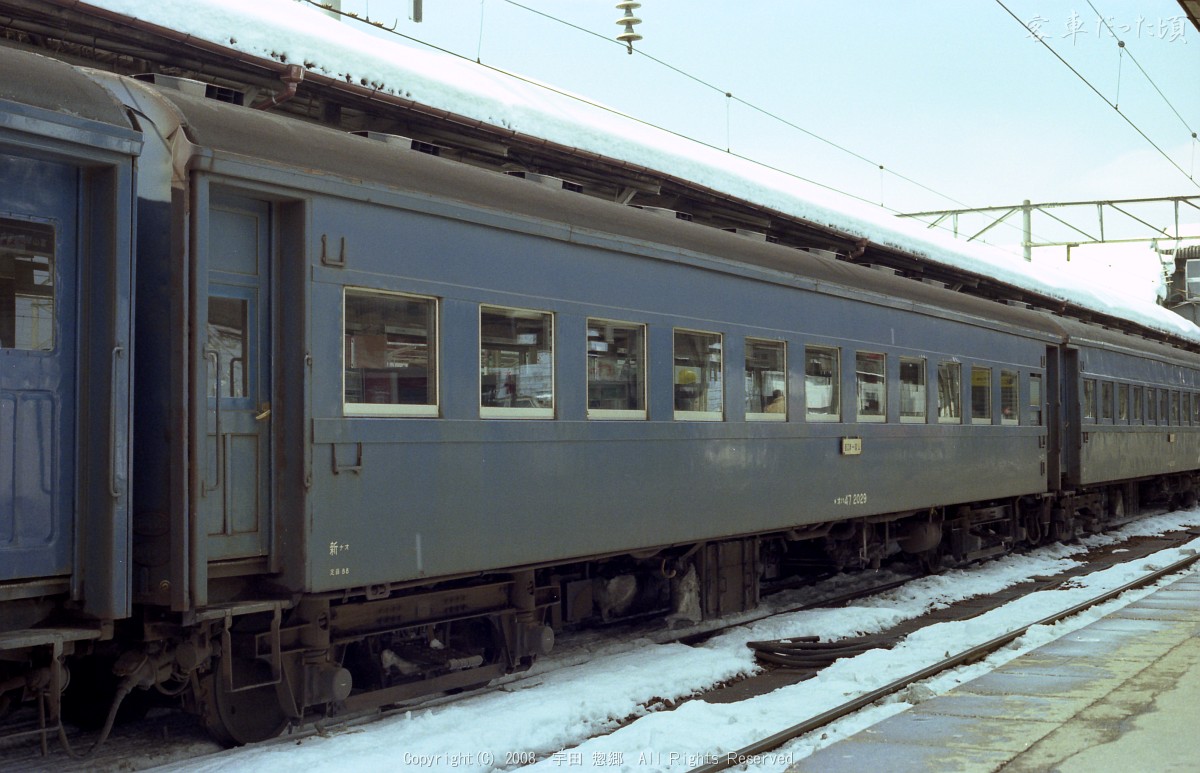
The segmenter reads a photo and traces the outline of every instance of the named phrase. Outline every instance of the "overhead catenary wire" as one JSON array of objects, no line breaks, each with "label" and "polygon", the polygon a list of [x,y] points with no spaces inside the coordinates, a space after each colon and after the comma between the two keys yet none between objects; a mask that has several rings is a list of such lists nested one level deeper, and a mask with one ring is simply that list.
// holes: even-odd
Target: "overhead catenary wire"
[{"label": "overhead catenary wire", "polygon": [[[806,177],[720,147],[593,101],[584,97],[471,58],[451,50],[376,23],[367,18],[334,8],[318,0],[304,0],[306,3],[374,27],[381,31],[462,60],[470,62],[499,74],[621,117],[649,127],[721,152],[793,178],[874,206],[880,206],[870,199]],[[510,4],[603,39],[608,39],[591,31],[515,2],[504,0]],[[791,123],[783,121],[788,125],[868,163],[876,164],[868,159]],[[635,53],[640,54],[712,89],[718,89],[675,67],[635,49]],[[753,109],[772,115],[728,92],[721,91],[732,99]],[[925,189],[956,203],[966,205],[929,187]],[[900,213],[895,208],[883,207],[894,213]]]},{"label": "overhead catenary wire", "polygon": [[[1127,54],[1132,62],[1139,70],[1154,90],[1175,115],[1188,133],[1191,140],[1191,158],[1187,174],[1189,178],[1194,180],[1196,149],[1198,142],[1198,133],[1187,121],[1133,54],[1125,41],[1119,38],[1109,22],[1090,0],[1087,0],[1089,6],[1112,36],[1118,40],[1118,48],[1122,55]],[[1119,103],[1120,68],[1118,74],[1118,83],[1117,102]]]},{"label": "overhead catenary wire", "polygon": [[[1050,52],[1096,95],[1108,105],[1156,151],[1169,163],[1200,189],[1200,184],[1156,143],[1125,113],[1121,111],[1117,105],[1107,97],[1085,76],[1081,73],[1039,35],[1034,34],[1033,39],[1040,43]],[[994,1],[1019,24],[1028,31],[1030,27],[1023,21],[1001,0]]]},{"label": "overhead catenary wire", "polygon": [[[888,168],[878,162],[796,124],[766,109],[737,97],[732,91],[722,88],[639,49],[637,53],[645,58],[729,99],[733,100],[762,115],[863,162],[882,169],[887,173],[946,200],[964,207],[969,206],[953,197]],[[508,4],[578,31],[607,41],[609,39],[593,31],[513,0],[502,0]]]},{"label": "overhead catenary wire", "polygon": [[[587,98],[491,65],[402,32],[359,15],[329,6],[320,0],[303,0],[308,4],[370,26],[410,42],[477,65],[496,73],[654,129],[720,152],[766,169],[892,213],[900,216],[902,211],[866,197],[732,151],[731,147],[724,148],[593,101]],[[634,53],[722,95],[729,101],[735,101],[752,110],[880,170],[882,200],[882,180],[885,173],[963,207],[970,206],[955,198],[899,173],[836,142],[823,137],[780,116],[745,100],[692,74],[636,48]],[[513,0],[502,0],[507,4],[613,44],[620,44],[605,36]],[[931,227],[950,232],[945,226],[934,223]],[[1020,227],[1006,222],[1001,226],[1016,229]],[[482,24],[481,20],[480,42],[477,55],[482,48]],[[993,245],[1000,249],[1008,249],[1002,245]]]},{"label": "overhead catenary wire", "polygon": [[1197,136],[1195,130],[1191,127],[1150,75],[1142,66],[1124,40],[1120,39],[1107,20],[1090,0],[1087,0],[1089,6],[1112,36],[1118,40],[1118,45],[1121,52],[1129,57],[1131,61],[1138,69],[1187,130],[1189,134],[1194,140]]}]

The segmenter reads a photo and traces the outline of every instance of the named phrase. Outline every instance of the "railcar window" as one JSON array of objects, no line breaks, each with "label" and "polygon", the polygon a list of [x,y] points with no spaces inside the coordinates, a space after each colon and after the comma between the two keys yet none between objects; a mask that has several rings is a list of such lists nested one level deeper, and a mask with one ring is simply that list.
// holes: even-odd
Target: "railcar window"
[{"label": "railcar window", "polygon": [[926,419],[927,408],[926,393],[926,361],[922,358],[900,357],[900,422],[915,423],[923,423]]},{"label": "railcar window", "polygon": [[1192,402],[1191,413],[1193,425],[1200,425],[1200,394],[1192,393]]},{"label": "railcar window", "polygon": [[51,351],[55,348],[55,293],[54,274],[55,230],[49,225],[4,218],[0,222],[0,348],[28,350]]},{"label": "railcar window", "polygon": [[1143,423],[1145,418],[1144,411],[1143,387],[1139,386],[1132,386],[1131,421],[1139,424]]},{"label": "railcar window", "polygon": [[645,326],[590,318],[587,322],[587,349],[588,417],[596,419],[646,419],[645,382]]},{"label": "railcar window", "polygon": [[1159,420],[1163,423],[1168,423],[1169,409],[1169,394],[1168,390],[1159,390],[1160,403]]},{"label": "railcar window", "polygon": [[1155,389],[1151,388],[1147,388],[1146,393],[1146,423],[1157,423],[1158,419],[1157,406],[1157,393]]},{"label": "railcar window", "polygon": [[877,422],[886,420],[887,401],[886,396],[886,354],[856,351],[857,406],[857,420]]},{"label": "railcar window", "polygon": [[992,372],[991,368],[972,366],[971,371],[971,422],[978,424],[987,424],[992,422]]},{"label": "railcar window", "polygon": [[209,296],[207,311],[207,338],[206,349],[209,357],[215,357],[217,373],[208,378],[207,394],[208,398],[245,398],[248,393],[246,361],[248,350],[248,336],[247,301],[243,299],[214,296]]},{"label": "railcar window", "polygon": [[1174,391],[1170,392],[1170,422],[1172,425],[1176,425],[1180,424],[1180,414],[1179,393]]},{"label": "railcar window", "polygon": [[786,421],[788,398],[786,358],[786,344],[782,342],[747,338],[745,342],[746,418],[751,421]]},{"label": "railcar window", "polygon": [[344,414],[348,416],[436,416],[438,412],[437,301],[432,298],[374,291],[346,289],[344,299]]},{"label": "railcar window", "polygon": [[1114,391],[1112,382],[1101,382],[1100,407],[1100,415],[1103,420],[1110,421],[1113,419],[1113,397]]},{"label": "railcar window", "polygon": [[720,421],[723,416],[723,386],[722,382],[723,364],[722,338],[721,334],[675,329],[674,334],[674,407],[676,419],[708,421]]},{"label": "railcar window", "polygon": [[553,315],[547,312],[487,306],[482,306],[480,312],[480,335],[481,349],[480,382],[481,416],[485,418],[554,418]]},{"label": "railcar window", "polygon": [[1128,422],[1130,413],[1130,408],[1129,404],[1130,396],[1129,384],[1119,384],[1117,388],[1117,417],[1119,422]]},{"label": "railcar window", "polygon": [[1085,420],[1095,421],[1097,415],[1096,404],[1097,400],[1096,387],[1096,381],[1093,379],[1087,379],[1083,381],[1082,410],[1082,415]]},{"label": "railcar window", "polygon": [[840,420],[840,349],[818,346],[805,346],[805,391],[806,417],[808,421],[821,422],[835,422]]},{"label": "railcar window", "polygon": [[1016,371],[1002,369],[1000,377],[1001,395],[1001,423],[1007,425],[1015,425],[1019,423],[1019,384],[1018,375]]},{"label": "railcar window", "polygon": [[1042,398],[1042,374],[1031,374],[1029,381],[1029,423],[1034,426],[1041,426],[1043,417]]},{"label": "railcar window", "polygon": [[938,419],[940,423],[962,423],[962,369],[960,363],[950,362],[940,362],[938,368]]}]

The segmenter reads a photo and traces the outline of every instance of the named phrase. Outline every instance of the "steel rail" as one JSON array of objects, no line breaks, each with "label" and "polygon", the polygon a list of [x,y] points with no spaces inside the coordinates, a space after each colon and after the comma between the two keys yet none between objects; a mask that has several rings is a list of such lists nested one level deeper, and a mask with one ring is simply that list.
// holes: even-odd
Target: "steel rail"
[{"label": "steel rail", "polygon": [[912,673],[834,708],[738,750],[718,755],[705,756],[716,761],[695,768],[689,773],[715,773],[772,751],[792,740],[820,728],[870,705],[914,683],[927,679],[952,668],[980,660],[1017,639],[1036,626],[1053,624],[1133,590],[1146,586],[1168,575],[1181,571],[1200,559],[1199,554],[1187,557],[1093,598],[1014,630]]}]

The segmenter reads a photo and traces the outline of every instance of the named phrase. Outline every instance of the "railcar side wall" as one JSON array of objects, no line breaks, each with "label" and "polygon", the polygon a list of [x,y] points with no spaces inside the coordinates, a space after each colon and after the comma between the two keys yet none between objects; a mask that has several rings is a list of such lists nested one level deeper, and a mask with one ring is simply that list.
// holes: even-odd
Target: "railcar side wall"
[{"label": "railcar side wall", "polygon": [[[1015,374],[1021,412],[1030,404],[1029,376],[1041,380],[1047,335],[1009,331],[968,319],[941,319],[904,301],[803,290],[778,277],[721,271],[693,256],[611,238],[607,249],[566,239],[561,226],[430,204],[385,206],[318,196],[312,200],[312,238],[349,245],[347,266],[312,265],[313,465],[308,572],[312,590],[466,573],[767,531],[850,517],[1018,495],[1045,490],[1045,426],[1007,416],[999,384],[1002,372]],[[439,393],[435,417],[348,417],[343,414],[346,289],[430,298],[437,306]],[[543,312],[553,320],[552,418],[480,418],[480,309],[500,307]],[[596,320],[614,320],[646,327],[648,404],[644,419],[611,421],[588,418],[588,327]],[[682,330],[718,335],[723,368],[719,421],[681,420],[675,412],[673,334]],[[786,422],[746,421],[746,341],[781,341],[787,355],[789,403]],[[927,380],[921,423],[901,423],[901,357],[921,363],[933,381],[942,362],[966,372],[956,386],[961,415],[951,423],[939,422],[938,389]],[[840,422],[805,421],[806,346],[839,352]],[[877,354],[886,362],[883,419],[856,421],[857,352]],[[739,240],[730,236],[724,256],[736,260]],[[995,381],[982,387],[971,383],[972,372]]]}]

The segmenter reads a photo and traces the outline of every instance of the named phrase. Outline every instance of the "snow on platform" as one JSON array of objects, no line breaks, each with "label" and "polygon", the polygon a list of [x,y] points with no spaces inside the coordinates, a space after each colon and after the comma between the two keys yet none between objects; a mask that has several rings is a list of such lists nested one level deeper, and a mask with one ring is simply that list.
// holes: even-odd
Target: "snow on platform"
[{"label": "snow on platform", "polygon": [[1054,770],[1064,773],[1099,773],[1136,770],[1193,770],[1198,756],[1194,732],[1195,707],[1200,703],[1200,574],[1192,572],[1150,595],[1060,639],[1029,652],[1002,667],[821,750],[787,768],[790,772],[887,770],[895,773],[937,771],[991,771],[1002,767],[1008,773]]}]

